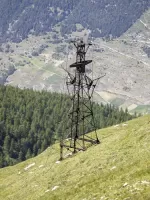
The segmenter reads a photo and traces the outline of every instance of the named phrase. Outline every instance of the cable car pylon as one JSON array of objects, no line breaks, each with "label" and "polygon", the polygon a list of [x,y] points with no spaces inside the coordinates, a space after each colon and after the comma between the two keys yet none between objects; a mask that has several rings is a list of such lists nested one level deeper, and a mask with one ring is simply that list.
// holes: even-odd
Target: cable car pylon
[{"label": "cable car pylon", "polygon": [[[92,60],[86,60],[86,54],[89,48],[92,44],[91,43],[87,44],[85,44],[82,40],[78,42],[74,41],[72,42],[74,45],[76,49],[76,62],[70,65],[70,69],[74,69],[74,74],[73,74],[66,70],[68,77],[66,83],[68,90],[68,92],[72,102],[72,106],[68,114],[68,121],[70,121],[69,126],[66,130],[67,130],[65,134],[64,132],[61,137],[60,144],[60,160],[62,160],[65,156],[65,150],[70,151],[72,155],[72,153],[76,153],[79,151],[85,151],[89,146],[99,144],[100,142],[96,131],[96,127],[93,110],[93,100],[92,102],[93,93],[98,81],[98,80],[103,77],[96,78],[98,79],[93,79],[88,76],[87,75],[86,70],[86,66],[91,63],[92,63]],[[92,135],[86,134],[91,131],[92,131]]]}]

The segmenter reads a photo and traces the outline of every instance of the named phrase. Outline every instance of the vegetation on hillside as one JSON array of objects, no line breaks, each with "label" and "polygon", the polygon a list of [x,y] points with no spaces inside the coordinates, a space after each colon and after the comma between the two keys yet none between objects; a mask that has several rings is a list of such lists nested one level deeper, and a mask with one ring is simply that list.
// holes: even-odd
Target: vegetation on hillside
[{"label": "vegetation on hillside", "polygon": [[98,131],[98,135],[101,140],[101,144],[91,147],[86,151],[78,153],[75,155],[60,162],[58,162],[59,156],[59,145],[55,144],[37,157],[30,159],[15,166],[2,169],[0,169],[0,200],[17,200],[84,200],[118,200],[149,200],[150,194],[150,119],[150,115],[148,115],[125,123]]},{"label": "vegetation on hillside", "polygon": [[150,4],[149,0],[126,0],[128,1],[108,0],[103,1],[95,0],[81,0],[77,7],[74,9],[72,15],[69,16],[66,21],[66,26],[63,26],[62,31],[64,33],[68,33],[71,31],[75,31],[76,29],[76,24],[81,24],[86,28],[90,29],[92,32],[92,36],[95,37],[118,37],[120,36],[128,30],[144,12],[150,5]]},{"label": "vegetation on hillside", "polygon": [[59,24],[61,28],[61,35],[67,34],[78,29],[78,24],[80,24],[85,28],[91,30],[94,37],[107,37],[111,35],[114,37],[118,37],[128,30],[131,25],[137,20],[150,5],[149,0],[130,0],[126,1],[110,0],[101,1],[97,0],[60,0],[42,0],[44,1],[38,0],[35,1],[33,0],[28,1],[24,0],[18,0],[14,1],[6,0],[0,0],[0,37],[1,41],[12,40],[19,43],[22,39],[27,38],[29,34],[33,34],[37,35],[48,32],[53,31],[54,26]]},{"label": "vegetation on hillside", "polygon": [[[0,167],[8,166],[35,156],[43,151],[50,145],[60,138],[61,133],[66,131],[66,126],[69,127],[68,112],[71,106],[71,102],[69,96],[55,93],[49,93],[45,91],[39,92],[27,89],[23,90],[9,86],[0,86]],[[102,105],[94,104],[94,112],[97,128],[102,128],[125,121],[133,118],[128,113],[127,109],[125,112],[109,105]],[[91,126],[87,124],[87,132],[91,131]]]},{"label": "vegetation on hillside", "polygon": [[75,0],[46,0],[42,1],[38,0],[28,0],[30,1],[22,0],[11,1],[9,0],[0,0],[0,32],[1,40],[4,41],[8,38],[16,42],[19,42],[23,40],[21,39],[27,38],[28,34],[34,34],[39,35],[40,33],[44,33],[52,30],[53,27],[58,23],[62,21],[69,15],[71,11],[78,2]]}]

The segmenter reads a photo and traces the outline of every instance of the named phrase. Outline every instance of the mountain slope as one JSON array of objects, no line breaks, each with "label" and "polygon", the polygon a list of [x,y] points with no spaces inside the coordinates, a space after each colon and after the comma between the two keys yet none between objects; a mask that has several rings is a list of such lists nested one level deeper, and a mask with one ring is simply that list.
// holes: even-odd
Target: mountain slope
[{"label": "mountain slope", "polygon": [[17,199],[20,200],[50,200],[66,200],[81,200],[86,199],[90,200],[97,199],[109,200],[116,199],[122,200],[128,199],[135,200],[149,200],[150,196],[150,119],[150,115],[136,119],[127,123],[99,131],[99,136],[101,139],[101,144],[90,148],[86,151],[77,154],[60,162],[56,162],[59,158],[59,145],[56,144],[37,157],[26,161],[15,166],[2,169],[0,169],[0,200],[6,200],[10,199],[13,200]]},{"label": "mountain slope", "polygon": [[70,32],[71,30],[75,30],[75,24],[82,24],[84,28],[88,28],[92,32],[92,36],[95,37],[108,37],[111,35],[114,37],[118,37],[120,36],[130,28],[143,13],[147,10],[150,5],[149,1],[147,0],[129,0],[125,1],[115,0],[100,0],[82,0],[75,8],[70,16],[67,18],[66,27],[62,27],[64,28],[64,32]]},{"label": "mountain slope", "polygon": [[[97,74],[99,72],[107,74],[100,82],[99,87],[97,90],[100,95],[104,97],[104,99],[116,105],[123,107],[127,106],[130,111],[132,110],[132,112],[140,110],[145,113],[150,112],[150,95],[150,83],[149,79],[150,75],[150,60],[148,56],[149,52],[150,40],[149,42],[150,34],[150,9],[148,9],[134,24],[127,32],[117,39],[113,39],[109,41],[104,41],[97,39],[95,42],[97,48],[104,50],[101,52],[95,48],[96,52],[94,57],[96,57],[95,69],[94,69]],[[141,109],[143,107],[140,105],[145,105],[145,111]]]},{"label": "mountain slope", "polygon": [[10,2],[9,0],[0,0],[1,7],[0,11],[0,27],[1,25],[0,32],[1,40],[4,41],[8,40],[12,40],[16,42],[20,42],[22,39],[27,38],[28,34],[30,34],[30,33],[39,35],[41,33],[47,32],[52,30],[52,27],[56,25],[58,23],[63,21],[70,13],[74,6],[78,4],[78,2],[74,0],[69,1],[63,0],[61,2],[58,0],[50,0],[52,1],[47,0],[41,1],[37,0],[37,1],[32,0],[28,1],[23,0],[19,1],[14,1]]},{"label": "mountain slope", "polygon": [[[131,112],[139,111],[145,114],[150,113],[150,83],[149,79],[150,69],[150,45],[149,41],[150,33],[150,1],[146,0],[130,0],[122,2],[118,0],[104,1],[91,0],[69,1],[50,1],[46,0],[42,1],[27,1],[23,0],[19,2],[17,1],[10,4],[8,0],[0,0],[1,4],[0,21],[0,37],[4,44],[0,44],[0,84],[8,84],[22,88],[32,88],[36,90],[43,90],[65,92],[64,85],[64,72],[61,67],[65,67],[74,61],[75,55],[73,48],[69,43],[71,39],[81,37],[85,38],[92,35],[94,43],[93,47],[87,56],[94,60],[94,76],[96,77],[106,73],[106,76],[99,82],[95,96],[97,102],[111,103],[117,106],[124,108],[128,107]],[[7,13],[2,11],[7,9]],[[100,38],[101,36],[105,36],[106,38]],[[5,43],[7,40],[11,40],[7,43]],[[18,45],[14,42],[20,42]],[[121,37],[113,39],[113,37]],[[9,6],[5,9],[6,5]]]},{"label": "mountain slope", "polygon": [[60,0],[46,0],[42,1],[38,0],[36,1],[32,0],[28,1],[23,0],[19,1],[0,0],[1,7],[0,10],[0,35],[1,41],[12,40],[19,43],[22,39],[27,38],[29,34],[35,34],[37,35],[51,31],[56,24],[58,24],[62,27],[61,32],[62,35],[76,30],[76,24],[82,24],[84,28],[87,28],[91,30],[93,36],[98,37],[103,37],[111,35],[117,37],[123,34],[143,13],[150,5],[149,0],[129,0],[124,2],[117,0],[107,0],[103,1],[95,0],[77,0],[79,1],[71,0]]},{"label": "mountain slope", "polygon": [[[19,88],[8,86],[0,86],[0,168],[16,164],[27,159],[34,157],[44,151],[46,148],[55,143],[55,141],[60,139],[62,133],[64,133],[64,136],[69,137],[70,131],[71,121],[68,113],[71,108],[71,101],[70,97],[62,94],[54,93],[49,93],[45,91],[39,92],[31,90],[22,90]],[[104,105],[93,104],[93,113],[95,117],[95,124],[98,129],[106,127],[129,120],[133,119],[134,116],[129,115],[127,111],[125,112],[109,105],[104,106]],[[86,129],[84,129],[85,132],[89,132],[93,130],[93,128],[89,122],[85,122]],[[88,121],[91,119],[89,117]]]}]

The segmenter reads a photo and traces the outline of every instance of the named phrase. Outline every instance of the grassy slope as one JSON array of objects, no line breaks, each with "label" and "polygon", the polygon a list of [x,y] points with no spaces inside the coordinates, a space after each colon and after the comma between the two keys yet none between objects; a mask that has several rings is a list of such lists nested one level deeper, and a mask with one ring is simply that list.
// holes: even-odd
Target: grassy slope
[{"label": "grassy slope", "polygon": [[[104,129],[99,131],[99,135],[101,139],[101,144],[90,148],[86,151],[75,155],[71,158],[66,159],[57,165],[56,162],[59,157],[59,146],[56,144],[37,157],[26,161],[15,166],[6,168],[0,170],[0,199],[3,200],[40,200],[64,200],[91,200],[95,199],[110,200],[131,200],[150,200],[150,120],[150,115],[144,117],[136,119],[127,123],[127,125],[121,125]],[[24,168],[32,163],[36,164],[25,171]],[[60,186],[56,190],[52,191],[53,186]]]}]

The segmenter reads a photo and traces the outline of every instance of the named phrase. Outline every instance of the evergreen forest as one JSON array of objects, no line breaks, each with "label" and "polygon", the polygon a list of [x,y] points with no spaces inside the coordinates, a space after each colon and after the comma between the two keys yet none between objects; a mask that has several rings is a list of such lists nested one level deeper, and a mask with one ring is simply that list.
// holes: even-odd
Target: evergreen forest
[{"label": "evergreen forest", "polygon": [[66,35],[77,30],[78,23],[80,24],[85,28],[91,30],[92,37],[109,37],[110,35],[114,37],[118,37],[128,30],[137,19],[147,10],[150,5],[150,0],[128,0],[124,1],[114,0],[107,0],[103,1],[97,0],[56,0],[27,0],[17,0],[13,1],[7,0],[0,0],[0,41],[5,43],[8,39],[16,42],[20,42],[24,39],[28,37],[29,34],[38,35],[53,31],[54,26],[60,26],[60,32],[62,36]]},{"label": "evergreen forest", "polygon": [[[0,168],[15,164],[35,156],[44,151],[48,147],[56,142],[58,142],[61,134],[65,129],[64,125],[64,121],[67,121],[68,113],[71,106],[71,102],[70,97],[64,94],[52,93],[45,91],[34,91],[31,89],[24,89],[24,90],[10,86],[6,86],[0,85]],[[134,117],[129,114],[127,110],[126,111],[120,110],[110,105],[99,105],[94,103],[93,109],[97,128],[99,129],[123,122],[131,119]],[[91,130],[91,126],[87,127],[87,132]]]}]

